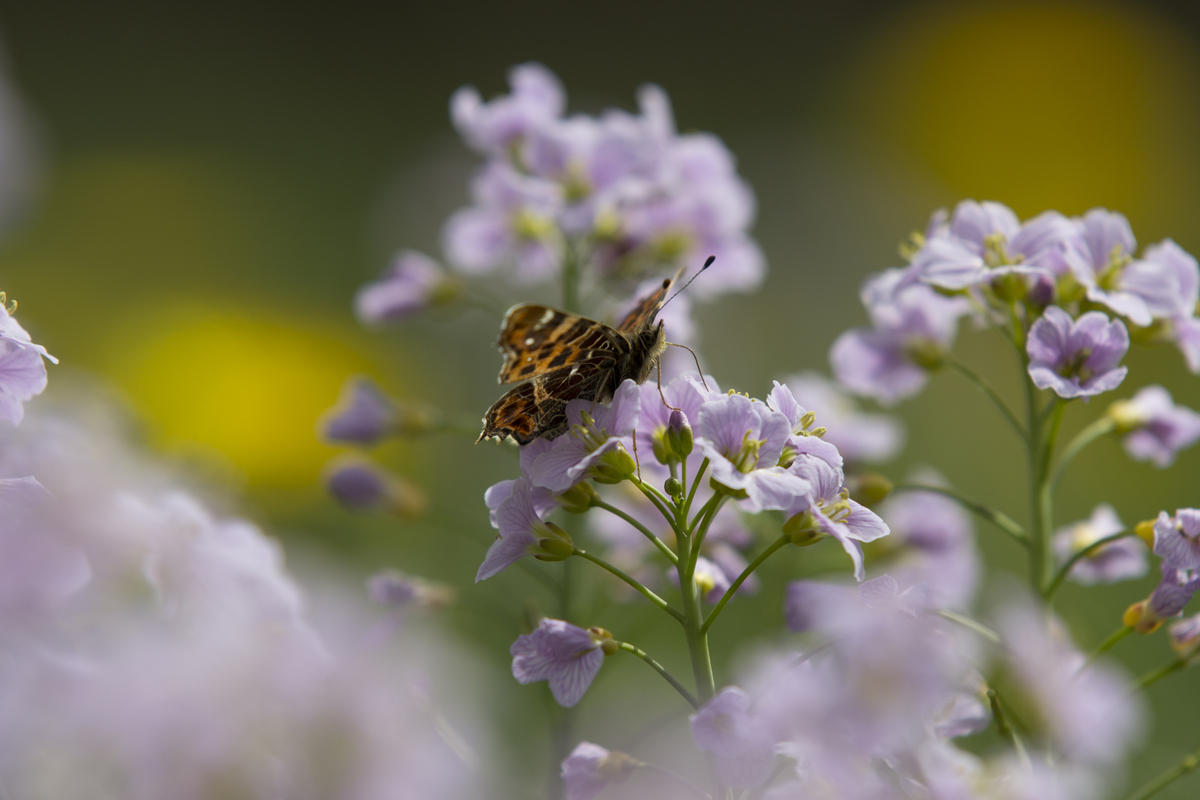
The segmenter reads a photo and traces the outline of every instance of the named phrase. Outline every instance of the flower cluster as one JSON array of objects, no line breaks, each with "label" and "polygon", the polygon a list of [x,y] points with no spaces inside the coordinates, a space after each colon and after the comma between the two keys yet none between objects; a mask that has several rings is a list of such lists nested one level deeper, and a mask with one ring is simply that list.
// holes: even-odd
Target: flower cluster
[{"label": "flower cluster", "polygon": [[511,93],[485,102],[474,88],[462,87],[451,99],[451,118],[467,145],[488,159],[470,186],[473,204],[448,219],[443,235],[447,259],[462,274],[479,275],[507,265],[518,282],[539,282],[557,278],[567,259],[576,258],[599,277],[629,279],[657,275],[679,264],[698,264],[709,254],[716,255],[722,267],[697,290],[704,293],[754,289],[763,280],[765,263],[760,249],[746,233],[755,215],[754,195],[737,174],[733,156],[712,134],[677,134],[669,100],[661,88],[649,84],[638,91],[639,114],[610,109],[598,117],[580,115],[565,117],[566,95],[558,79],[541,64],[524,64],[509,72]]},{"label": "flower cluster", "polygon": [[4,292],[0,292],[0,419],[6,420],[15,425],[20,423],[24,414],[24,403],[42,392],[47,384],[47,375],[43,359],[58,363],[56,359],[47,352],[45,348],[32,342],[31,337],[12,315],[16,309],[16,302],[9,303]]}]

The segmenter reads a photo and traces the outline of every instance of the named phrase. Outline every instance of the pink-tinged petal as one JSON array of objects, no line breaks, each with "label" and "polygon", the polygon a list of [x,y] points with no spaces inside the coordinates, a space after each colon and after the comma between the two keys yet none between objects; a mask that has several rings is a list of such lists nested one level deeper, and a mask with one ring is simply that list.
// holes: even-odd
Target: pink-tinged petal
[{"label": "pink-tinged petal", "polygon": [[853,500],[849,500],[850,514],[844,521],[852,537],[862,542],[871,542],[889,534],[890,530],[886,523],[871,510]]},{"label": "pink-tinged petal", "polygon": [[496,575],[521,558],[534,552],[538,551],[537,540],[531,532],[515,533],[507,538],[497,538],[489,548],[484,561],[477,572],[476,583]]},{"label": "pink-tinged petal", "polygon": [[583,654],[566,665],[549,678],[549,686],[556,701],[563,707],[572,707],[577,704],[590,686],[604,661],[604,654],[598,649],[593,649]]},{"label": "pink-tinged petal", "polygon": [[443,234],[443,246],[450,263],[465,275],[483,275],[499,267],[511,253],[515,240],[508,217],[491,209],[471,207],[463,209],[452,215],[446,222]]}]

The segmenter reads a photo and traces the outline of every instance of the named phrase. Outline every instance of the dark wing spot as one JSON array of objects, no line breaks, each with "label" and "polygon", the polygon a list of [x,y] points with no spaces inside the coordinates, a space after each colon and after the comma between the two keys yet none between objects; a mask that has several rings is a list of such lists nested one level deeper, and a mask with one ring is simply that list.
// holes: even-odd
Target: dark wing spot
[{"label": "dark wing spot", "polygon": [[535,371],[536,367],[535,363],[528,363],[520,372],[521,375],[528,375]]},{"label": "dark wing spot", "polygon": [[550,370],[565,365],[572,356],[574,351],[568,349],[561,353],[549,362],[547,366]]}]

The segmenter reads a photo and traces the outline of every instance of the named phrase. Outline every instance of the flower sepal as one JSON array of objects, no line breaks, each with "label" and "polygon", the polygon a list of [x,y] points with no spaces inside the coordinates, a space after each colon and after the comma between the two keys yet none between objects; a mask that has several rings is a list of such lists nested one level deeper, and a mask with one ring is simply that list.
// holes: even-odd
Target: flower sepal
[{"label": "flower sepal", "polygon": [[537,539],[536,546],[540,552],[531,553],[539,560],[555,562],[556,561],[563,561],[573,555],[575,549],[570,535],[559,526],[551,522],[542,522],[546,533],[551,534]]}]

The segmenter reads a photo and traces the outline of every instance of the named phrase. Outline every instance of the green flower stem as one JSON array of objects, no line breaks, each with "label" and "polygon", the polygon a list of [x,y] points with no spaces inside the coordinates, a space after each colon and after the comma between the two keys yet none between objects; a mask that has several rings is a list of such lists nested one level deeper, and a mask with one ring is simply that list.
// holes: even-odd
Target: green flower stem
[{"label": "green flower stem", "polygon": [[651,486],[643,482],[639,479],[631,476],[628,480],[638,488],[642,493],[658,510],[667,520],[673,524],[674,514],[669,510],[670,502],[665,502],[665,497],[660,501],[660,494]]},{"label": "green flower stem", "polygon": [[1124,638],[1133,633],[1133,628],[1129,626],[1124,626],[1115,631],[1100,644],[1088,659],[1089,664],[1100,655],[1108,651]]},{"label": "green flower stem", "polygon": [[706,618],[701,628],[701,633],[707,633],[712,624],[746,579],[773,554],[789,542],[789,538],[785,535],[776,540],[745,569],[732,584]]},{"label": "green flower stem", "polygon": [[685,624],[685,618],[683,614],[641,583],[613,565],[602,559],[578,548],[574,548],[572,555],[582,557],[596,564],[622,580],[640,593],[657,606],[680,622]]},{"label": "green flower stem", "polygon": [[1050,600],[1069,574],[1074,565],[1080,560],[1108,544],[1135,534],[1130,530],[1125,530],[1102,538],[1081,549],[1073,554],[1062,566],[1046,589],[1045,597]]},{"label": "green flower stem", "polygon": [[683,515],[685,520],[690,514],[692,503],[698,488],[709,466],[709,459],[706,457],[702,462],[688,494],[683,510]]},{"label": "green flower stem", "polygon": [[978,375],[956,360],[952,358],[947,361],[946,365],[969,381],[986,397],[992,402],[1022,439],[1028,441],[1029,433],[1017,418],[1015,414],[989,384]]},{"label": "green flower stem", "polygon": [[1056,489],[1067,467],[1079,452],[1096,440],[1114,431],[1116,427],[1115,422],[1106,416],[1092,422],[1077,434],[1068,445],[1061,456],[1050,480],[1051,492]]},{"label": "green flower stem", "polygon": [[699,555],[708,530],[715,517],[728,496],[723,494],[716,494],[711,503],[705,504],[708,509],[707,515],[703,517],[700,525],[692,537],[692,545],[690,555],[689,572],[694,573]]},{"label": "green flower stem", "polygon": [[1011,743],[1023,765],[1030,767],[1030,760],[1027,752],[1020,738],[1008,721],[1002,709],[999,696],[995,690],[989,687],[987,691],[987,696],[997,730],[1000,735]]},{"label": "green flower stem", "polygon": [[1157,794],[1173,782],[1200,767],[1200,751],[1187,756],[1176,766],[1166,771],[1145,785],[1129,796],[1128,800],[1147,800]]},{"label": "green flower stem", "polygon": [[617,642],[618,648],[631,653],[643,660],[664,678],[693,708],[699,708],[701,703],[671,675],[664,667],[642,650],[627,642]]},{"label": "green flower stem", "polygon": [[924,491],[939,494],[952,499],[963,507],[985,520],[990,522],[1012,538],[1024,546],[1029,547],[1029,537],[1021,526],[1011,518],[1004,514],[967,498],[950,489],[940,487],[915,484],[900,484],[893,487],[892,493],[906,491]]},{"label": "green flower stem", "polygon": [[667,768],[658,765],[650,764],[643,764],[640,768],[651,771],[669,778],[704,800],[712,800],[712,796],[699,787],[692,783],[682,776]]},{"label": "green flower stem", "polygon": [[936,614],[947,620],[955,623],[974,632],[996,644],[1001,644],[1001,638],[996,632],[973,619],[952,611],[944,610],[939,610]]},{"label": "green flower stem", "polygon": [[647,528],[634,518],[622,510],[602,501],[593,500],[592,505],[603,509],[624,520],[640,532],[673,564],[678,564],[678,557],[675,552],[671,550],[669,546]]},{"label": "green flower stem", "polygon": [[1146,674],[1133,683],[1131,691],[1139,691],[1144,689],[1161,679],[1177,671],[1184,669],[1187,665],[1187,661],[1183,659],[1179,659],[1163,667]]},{"label": "green flower stem", "polygon": [[[706,633],[702,631],[703,617],[699,589],[694,579],[695,555],[707,525],[700,528],[694,537],[680,537],[680,560],[677,566],[684,611],[683,624],[698,698],[703,704],[715,697],[715,685]],[[701,513],[707,520],[707,509],[715,508],[716,502],[709,502]]]}]

